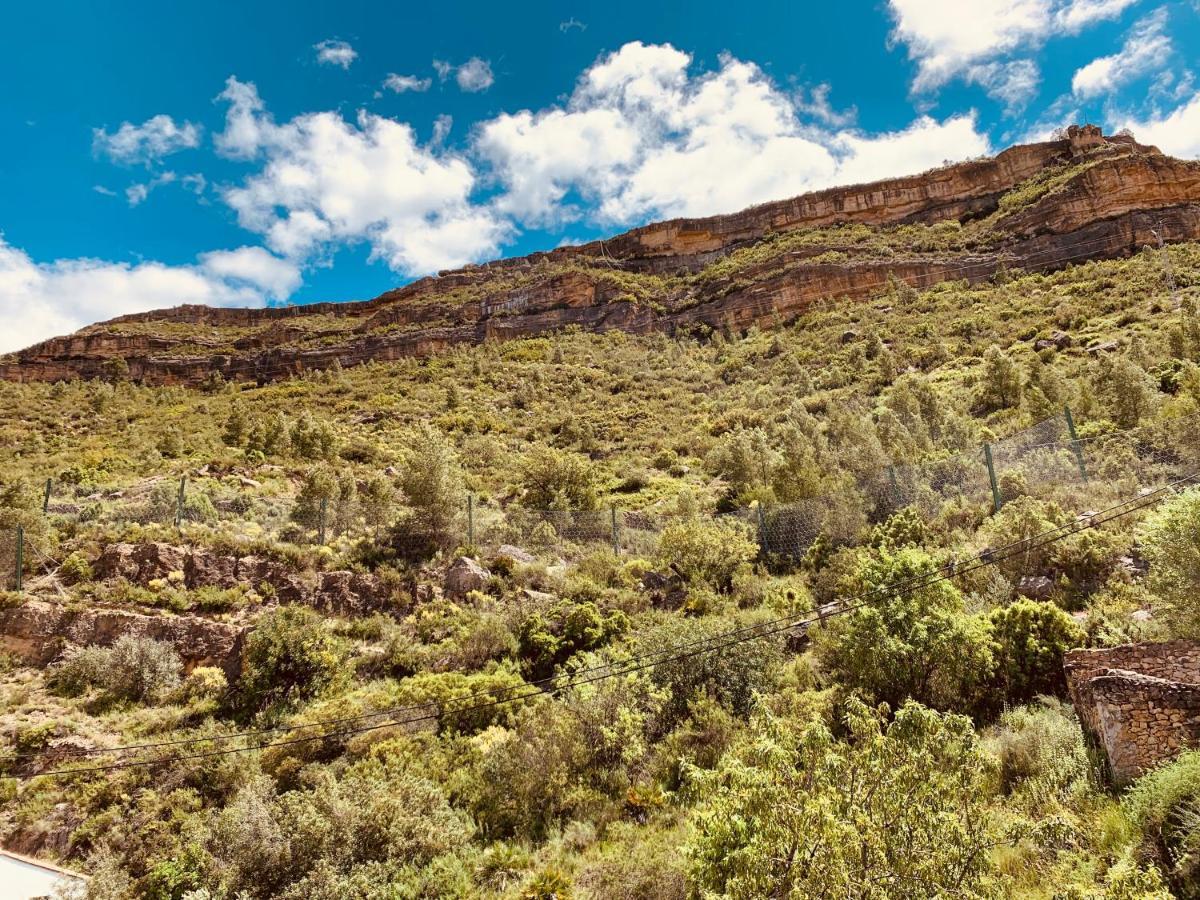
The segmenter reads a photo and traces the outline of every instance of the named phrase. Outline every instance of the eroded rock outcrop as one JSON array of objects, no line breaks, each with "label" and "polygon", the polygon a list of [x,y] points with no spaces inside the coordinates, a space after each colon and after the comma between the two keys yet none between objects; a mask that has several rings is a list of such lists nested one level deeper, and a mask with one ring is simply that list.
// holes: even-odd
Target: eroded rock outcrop
[{"label": "eroded rock outcrop", "polygon": [[148,638],[170,643],[188,665],[219,665],[231,678],[240,672],[241,645],[248,627],[193,616],[147,615],[124,610],[98,607],[78,608],[31,599],[20,606],[0,610],[0,645],[37,665],[45,666],[58,657],[67,645],[96,645],[109,646],[125,635]]},{"label": "eroded rock outcrop", "polygon": [[[0,359],[0,377],[12,380],[50,380],[125,376],[153,384],[196,383],[216,372],[229,379],[263,382],[316,369],[434,354],[457,344],[525,337],[572,326],[592,331],[665,332],[788,321],[822,298],[864,299],[883,292],[894,277],[921,289],[948,279],[985,280],[1002,268],[1047,271],[1083,261],[1124,256],[1156,243],[1200,239],[1200,164],[1170,158],[1125,136],[1106,137],[1089,125],[1073,128],[1060,140],[1014,147],[990,158],[950,166],[920,175],[816,192],[727,215],[655,223],[608,239],[439,274],[363,302],[262,309],[219,309],[189,306],[121,317]],[[977,238],[946,252],[899,250],[889,256],[872,255],[838,242],[836,232],[813,231],[855,224],[877,228],[948,222],[977,226]],[[735,251],[806,229],[814,240],[739,269],[735,276],[688,278]],[[1021,203],[1000,202],[1018,187]],[[641,279],[638,295],[630,292],[629,278]]]},{"label": "eroded rock outcrop", "polygon": [[95,576],[102,580],[120,578],[142,586],[158,581],[176,580],[189,589],[208,587],[229,588],[239,585],[256,590],[274,602],[289,604],[303,604],[333,615],[344,616],[360,615],[391,608],[401,599],[390,586],[376,575],[341,571],[301,573],[281,562],[261,557],[224,555],[202,547],[184,547],[161,543],[130,544],[116,543],[107,545],[93,565]]}]

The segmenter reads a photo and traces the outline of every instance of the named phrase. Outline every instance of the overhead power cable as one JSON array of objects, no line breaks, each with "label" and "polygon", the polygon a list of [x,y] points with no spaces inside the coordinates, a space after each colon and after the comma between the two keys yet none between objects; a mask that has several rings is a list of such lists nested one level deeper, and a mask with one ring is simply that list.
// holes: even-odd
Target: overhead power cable
[{"label": "overhead power cable", "polygon": [[[952,561],[928,574],[904,580],[910,584],[900,591],[890,584],[849,602],[799,618],[789,616],[712,636],[686,652],[659,658],[650,658],[661,654],[634,657],[622,664],[597,667],[577,672],[568,678],[561,676],[547,680],[548,688],[535,682],[517,687],[533,689],[513,696],[495,697],[495,692],[478,692],[474,695],[489,698],[478,703],[458,708],[446,707],[471,699],[472,695],[438,704],[423,704],[408,708],[414,712],[433,706],[433,711],[407,718],[397,719],[319,734],[231,748],[209,750],[188,754],[117,762],[74,769],[62,769],[22,776],[26,779],[93,773],[204,759],[230,754],[270,749],[352,736],[384,728],[408,726],[484,710],[541,696],[632,673],[797,629],[804,629],[868,605],[878,593],[903,595],[977,570],[1064,539],[1080,531],[1093,528],[1157,504],[1181,486],[1196,481],[1200,473],[1192,473],[1131,500],[1116,504],[1068,524],[978,555],[966,565]],[[294,730],[335,723],[339,720],[326,720],[290,728]],[[225,737],[252,737],[266,732],[248,732]],[[200,743],[214,739],[207,738],[189,742]]]}]

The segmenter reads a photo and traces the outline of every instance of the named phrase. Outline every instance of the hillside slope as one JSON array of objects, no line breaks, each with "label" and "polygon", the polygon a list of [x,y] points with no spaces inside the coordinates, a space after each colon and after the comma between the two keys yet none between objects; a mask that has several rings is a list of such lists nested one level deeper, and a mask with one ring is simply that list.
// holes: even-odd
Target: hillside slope
[{"label": "hillside slope", "polygon": [[1105,137],[1093,126],[1073,127],[1063,140],[1014,147],[988,159],[959,164],[917,176],[818,192],[719,217],[668,221],[639,228],[604,241],[443,273],[362,302],[265,309],[219,309],[191,306],[121,317],[1,358],[0,378],[17,381],[104,377],[118,374],[151,384],[196,384],[215,372],[231,380],[267,381],[318,369],[432,354],[453,345],[542,334],[574,325],[590,331],[691,333],[792,320],[822,298],[861,299],[879,294],[896,280],[920,289],[948,280],[980,281],[1004,270],[1050,271],[1085,261],[1126,256],[1149,244],[1200,239],[1200,164],[1173,159],[1126,136]]}]

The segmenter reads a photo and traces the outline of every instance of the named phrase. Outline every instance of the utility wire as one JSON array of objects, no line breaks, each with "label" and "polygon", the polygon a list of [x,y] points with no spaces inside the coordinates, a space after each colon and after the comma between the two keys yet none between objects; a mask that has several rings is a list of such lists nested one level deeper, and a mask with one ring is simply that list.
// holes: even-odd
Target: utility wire
[{"label": "utility wire", "polygon": [[[433,704],[435,711],[406,719],[394,720],[327,733],[253,745],[144,760],[132,760],[75,769],[60,769],[21,777],[27,779],[108,771],[209,758],[223,755],[289,746],[332,738],[346,737],[389,727],[406,726],[439,719],[447,715],[457,716],[545,695],[673,662],[800,628],[806,631],[812,625],[866,606],[871,601],[861,598],[855,602],[839,604],[836,609],[819,611],[804,618],[788,617],[725,633],[729,635],[750,631],[756,632],[733,637],[721,644],[701,647],[663,659],[653,659],[626,665],[622,668],[598,667],[587,679],[576,676],[547,688],[538,687],[517,696],[496,698],[462,708],[446,709],[447,705],[469,698],[447,701],[445,705]],[[1047,530],[1043,535],[1053,535],[1038,543],[1030,543],[1041,535],[1014,542],[999,550],[988,550],[978,556],[973,564],[961,567],[952,562],[935,571],[920,584],[897,592],[889,585],[872,592],[866,596],[881,592],[902,594],[961,576],[1036,548],[1054,543],[1082,530],[1093,528],[1157,504],[1178,487],[1200,477],[1200,473],[1192,473],[1140,497],[1113,506],[1059,528]]]}]

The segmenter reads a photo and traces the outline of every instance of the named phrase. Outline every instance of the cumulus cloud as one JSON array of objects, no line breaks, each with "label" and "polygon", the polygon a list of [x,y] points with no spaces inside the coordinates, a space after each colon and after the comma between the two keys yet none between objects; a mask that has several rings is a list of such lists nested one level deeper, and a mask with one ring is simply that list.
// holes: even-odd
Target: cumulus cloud
[{"label": "cumulus cloud", "polygon": [[361,111],[353,123],[334,112],[307,113],[279,125],[265,109],[254,85],[231,78],[222,97],[228,105],[225,131],[217,136],[217,145],[232,156],[264,159],[264,167],[239,185],[224,190],[223,198],[236,211],[240,225],[264,236],[269,249],[296,261],[321,254],[329,244],[368,241],[374,253],[396,271],[415,276],[496,254],[509,229],[488,207],[471,204],[477,176],[467,160],[448,152],[439,153],[419,145],[410,125]]},{"label": "cumulus cloud", "polygon": [[433,81],[429,78],[420,78],[416,76],[390,73],[383,82],[383,87],[395,93],[416,92],[423,92],[429,90]]},{"label": "cumulus cloud", "polygon": [[459,88],[464,91],[473,93],[487,90],[494,82],[494,76],[489,62],[478,57],[473,57],[457,69],[455,76]]},{"label": "cumulus cloud", "polygon": [[1072,91],[1077,97],[1088,98],[1112,92],[1132,80],[1164,64],[1172,49],[1171,38],[1165,33],[1168,9],[1163,7],[1136,24],[1117,53],[1096,59],[1076,71],[1072,80]]},{"label": "cumulus cloud", "polygon": [[197,265],[173,266],[148,261],[134,265],[90,259],[72,259],[40,264],[0,237],[0,353],[17,350],[54,336],[69,333],[89,323],[121,315],[187,303],[221,306],[261,306],[283,280],[279,273],[271,273],[265,265],[257,272],[251,262],[236,256],[251,248],[206,255]]},{"label": "cumulus cloud", "polygon": [[327,39],[313,45],[318,63],[324,65],[333,65],[347,70],[356,59],[358,54],[349,43],[343,40]]},{"label": "cumulus cloud", "polygon": [[122,164],[151,164],[170,154],[183,150],[198,147],[202,130],[199,126],[187,121],[177,124],[170,115],[159,114],[138,125],[126,121],[112,134],[101,128],[93,129],[93,152],[108,157],[111,161]]},{"label": "cumulus cloud", "polygon": [[[636,41],[601,59],[584,72],[567,103],[541,111],[504,114],[482,124],[476,132],[475,151],[487,161],[505,189],[495,202],[495,208],[525,224],[543,225],[586,217],[608,224],[624,224],[654,216],[696,216],[737,210],[749,205],[828,186],[923,170],[947,160],[975,156],[988,151],[988,143],[969,114],[939,122],[925,117],[896,133],[868,136],[844,129],[832,130],[804,119],[804,103],[780,90],[756,65],[726,55],[717,70],[690,76],[690,56],[669,45],[647,45]],[[580,197],[586,206],[571,203],[570,197]]]},{"label": "cumulus cloud", "polygon": [[260,246],[245,246],[232,250],[224,250],[205,253],[200,256],[200,268],[208,275],[219,279],[226,283],[253,288],[271,299],[279,300],[286,299],[301,285],[301,274],[297,265],[292,261],[276,256]]},{"label": "cumulus cloud", "polygon": [[1141,119],[1130,117],[1116,123],[1117,127],[1129,128],[1140,142],[1156,146],[1168,154],[1186,158],[1200,158],[1200,92],[1188,101],[1168,112]]},{"label": "cumulus cloud", "polygon": [[465,92],[475,93],[487,90],[494,82],[494,76],[489,62],[479,57],[473,57],[461,65],[456,66],[447,61],[436,59],[432,61],[432,65],[440,81],[444,82],[453,76],[459,88]]},{"label": "cumulus cloud", "polygon": [[[1000,60],[1023,50],[1036,48],[1051,36],[1076,33],[1100,21],[1117,17],[1136,0],[953,0],[888,0],[894,24],[892,40],[907,45],[910,59],[917,61],[918,69],[912,86],[914,94],[934,90],[962,75],[988,86],[981,78],[988,72],[977,67]],[[1019,80],[1010,91],[1019,91]]]}]

